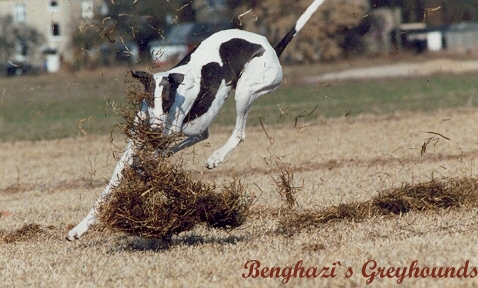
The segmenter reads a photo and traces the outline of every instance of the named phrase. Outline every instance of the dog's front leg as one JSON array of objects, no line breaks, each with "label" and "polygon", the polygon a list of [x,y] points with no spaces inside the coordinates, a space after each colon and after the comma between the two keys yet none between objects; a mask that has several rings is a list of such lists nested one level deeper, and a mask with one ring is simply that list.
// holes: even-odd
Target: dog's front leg
[{"label": "dog's front leg", "polygon": [[67,234],[66,239],[70,241],[73,241],[80,238],[96,221],[96,216],[98,212],[98,208],[101,203],[105,200],[114,188],[118,186],[121,180],[122,176],[122,172],[125,167],[131,165],[133,160],[134,150],[138,148],[131,139],[129,141],[126,149],[115,168],[114,172],[111,178],[106,187],[99,197],[96,201],[94,206],[90,210],[86,217]]}]

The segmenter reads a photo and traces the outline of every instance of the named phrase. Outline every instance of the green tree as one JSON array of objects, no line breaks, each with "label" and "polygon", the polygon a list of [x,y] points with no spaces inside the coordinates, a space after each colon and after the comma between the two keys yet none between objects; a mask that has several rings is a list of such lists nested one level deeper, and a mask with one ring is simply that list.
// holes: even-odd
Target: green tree
[{"label": "green tree", "polygon": [[105,2],[108,11],[106,15],[95,14],[96,18],[83,20],[73,32],[72,41],[75,47],[76,63],[73,64],[76,69],[85,66],[93,68],[102,62],[106,63],[111,55],[119,45],[124,45],[129,42],[135,42],[138,46],[140,50],[140,57],[144,59],[149,59],[148,43],[152,40],[158,39],[163,37],[169,23],[167,22],[177,23],[194,20],[194,12],[191,6],[191,0],[168,0],[164,1],[148,0],[116,0]]},{"label": "green tree", "polygon": [[147,0],[117,0],[113,1],[107,1],[109,13],[103,22],[107,26],[104,33],[108,38],[113,39],[121,37],[125,41],[135,41],[140,47],[140,49],[144,49],[149,41],[163,37],[164,31],[167,25],[168,20],[178,23],[188,21],[194,21],[194,11],[191,6],[191,0],[169,0],[165,1]]}]

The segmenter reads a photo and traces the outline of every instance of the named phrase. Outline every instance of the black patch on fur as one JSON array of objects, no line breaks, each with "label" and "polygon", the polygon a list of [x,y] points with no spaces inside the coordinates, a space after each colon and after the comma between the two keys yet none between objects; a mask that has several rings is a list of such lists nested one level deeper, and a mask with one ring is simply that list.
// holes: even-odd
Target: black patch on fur
[{"label": "black patch on fur", "polygon": [[205,114],[211,106],[216,96],[222,81],[225,80],[226,85],[231,86],[235,88],[243,70],[246,64],[255,57],[262,56],[265,50],[261,45],[253,43],[243,39],[235,38],[220,44],[219,52],[223,66],[216,62],[209,63],[203,66],[201,70],[201,80],[199,93],[191,109],[185,119],[185,121],[191,121]]},{"label": "black patch on fur", "polygon": [[222,79],[226,79],[226,83],[232,82],[232,86],[235,88],[238,80],[244,68],[245,64],[252,60],[255,56],[256,57],[262,56],[265,50],[262,46],[257,44],[251,43],[243,39],[237,38],[229,40],[221,45],[219,51],[221,59],[223,63],[223,75],[226,76]]},{"label": "black patch on fur", "polygon": [[214,100],[221,83],[223,79],[220,76],[222,72],[222,67],[217,62],[212,62],[202,67],[201,72],[201,78],[200,91],[193,105],[185,119],[188,122],[197,118],[201,116],[206,113],[209,108]]},{"label": "black patch on fur", "polygon": [[145,91],[147,94],[145,98],[147,105],[153,108],[154,108],[154,95],[156,84],[153,74],[143,71],[131,71],[133,78],[139,79],[140,82],[144,85],[145,89]]},{"label": "black patch on fur", "polygon": [[283,52],[288,44],[290,43],[294,36],[297,32],[297,31],[294,26],[284,37],[275,48],[276,54],[279,58]]},{"label": "black patch on fur", "polygon": [[167,77],[163,77],[163,78],[160,83],[163,87],[162,93],[161,98],[162,96],[162,108],[164,113],[168,113],[170,110],[175,101],[175,98],[177,90],[180,84],[183,82],[184,76],[183,74],[175,73],[171,73]]}]

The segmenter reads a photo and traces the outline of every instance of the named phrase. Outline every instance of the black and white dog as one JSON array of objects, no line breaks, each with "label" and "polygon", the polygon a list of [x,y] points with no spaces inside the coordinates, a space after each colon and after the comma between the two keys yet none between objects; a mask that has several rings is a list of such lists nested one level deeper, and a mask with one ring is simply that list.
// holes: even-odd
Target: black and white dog
[{"label": "black and white dog", "polygon": [[[207,160],[206,167],[211,169],[218,166],[224,159],[245,137],[246,118],[252,102],[262,95],[269,93],[278,87],[282,79],[282,69],[278,58],[288,44],[325,0],[314,0],[298,20],[295,25],[275,48],[270,45],[266,38],[257,34],[240,30],[227,30],[216,33],[205,40],[176,66],[169,71],[153,74],[146,72],[132,72],[133,77],[138,78],[154,98],[145,102],[137,117],[148,122],[153,127],[161,128],[166,135],[180,131],[188,137],[172,149],[174,153],[208,138],[208,127],[217,114],[231,90],[235,87],[236,123],[231,136],[224,146],[213,152]],[[96,220],[97,207],[113,188],[119,185],[124,167],[132,164],[136,147],[130,140],[126,149],[115,169],[110,181],[86,217],[67,234],[66,239],[72,241],[81,237]]]}]

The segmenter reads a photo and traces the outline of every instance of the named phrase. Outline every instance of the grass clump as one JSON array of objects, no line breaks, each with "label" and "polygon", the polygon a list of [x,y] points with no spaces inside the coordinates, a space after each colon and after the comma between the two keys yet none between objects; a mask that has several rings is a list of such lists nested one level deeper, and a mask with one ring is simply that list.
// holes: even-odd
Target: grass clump
[{"label": "grass clump", "polygon": [[401,215],[414,211],[418,212],[435,211],[439,209],[444,209],[460,207],[478,207],[478,180],[470,177],[462,178],[445,178],[441,180],[433,179],[427,182],[415,184],[405,184],[400,187],[387,190],[374,197],[370,201],[362,202],[355,202],[333,206],[320,211],[310,210],[298,212],[296,211],[289,213],[281,220],[282,228],[287,231],[294,231],[309,227],[317,227],[324,224],[336,221],[362,221],[368,218],[379,216],[386,216]]},{"label": "grass clump", "polygon": [[174,163],[168,159],[154,156],[142,150],[139,154],[136,163],[123,171],[123,177],[120,185],[116,187],[110,196],[101,207],[99,215],[102,222],[111,230],[124,232],[128,234],[149,238],[157,238],[168,239],[174,234],[190,230],[200,223],[204,223],[210,227],[216,228],[233,229],[243,224],[247,217],[250,203],[245,193],[245,187],[239,180],[235,179],[218,192],[215,185],[192,179],[190,173],[184,170],[179,163]]},{"label": "grass clump", "polygon": [[28,240],[32,239],[36,239],[40,236],[46,234],[46,231],[39,225],[35,223],[30,223],[24,225],[20,228],[13,231],[3,231],[5,230],[0,231],[0,241],[4,243],[14,243]]}]

